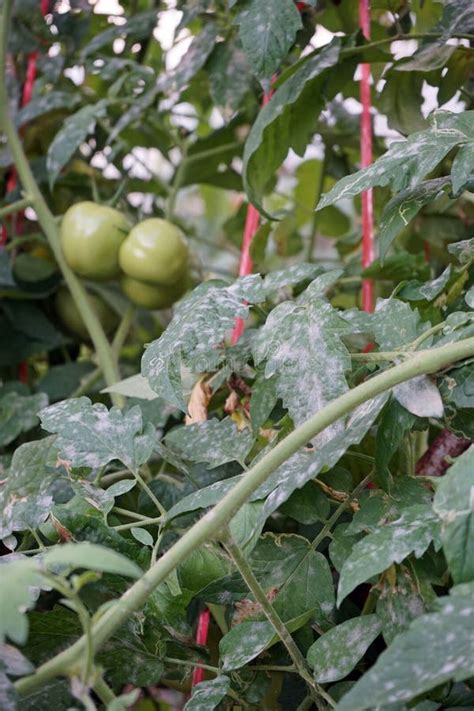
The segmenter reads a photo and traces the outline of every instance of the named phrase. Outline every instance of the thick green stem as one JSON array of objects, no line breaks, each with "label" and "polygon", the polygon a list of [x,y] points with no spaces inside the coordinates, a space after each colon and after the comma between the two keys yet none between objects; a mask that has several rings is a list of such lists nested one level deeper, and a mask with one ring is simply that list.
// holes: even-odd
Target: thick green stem
[{"label": "thick green stem", "polygon": [[[96,352],[98,360],[108,386],[120,380],[117,364],[113,356],[112,350],[103,329],[84,288],[80,281],[66,263],[62,251],[56,221],[45,201],[32,172],[15,127],[8,112],[8,96],[6,86],[6,71],[5,62],[11,11],[13,4],[12,0],[4,0],[1,15],[0,28],[0,127],[4,132],[18,172],[19,177],[35,211],[42,229],[46,236],[69,289],[86,325]],[[120,403],[120,399],[112,395],[113,402]]]},{"label": "thick green stem", "polygon": [[[416,376],[433,373],[455,362],[474,356],[474,337],[426,351],[418,351],[407,361],[386,370],[354,388],[331,402],[288,435],[252,467],[223,499],[187,531],[114,605],[107,609],[93,627],[93,633],[95,650],[99,649],[133,612],[141,608],[151,593],[184,559],[205,542],[217,537],[219,533],[229,522],[237,511],[280,465],[323,430],[365,402]],[[16,683],[17,690],[23,694],[39,687],[48,680],[58,675],[67,675],[72,666],[84,652],[86,641],[82,638],[73,645],[39,667],[34,675],[23,678]]]},{"label": "thick green stem", "polygon": [[31,200],[28,196],[11,204],[6,205],[0,209],[0,220],[14,213],[19,212],[24,210],[32,204]]},{"label": "thick green stem", "polygon": [[247,587],[261,607],[263,613],[267,618],[286,649],[298,673],[309,686],[313,693],[313,697],[319,708],[326,708],[321,703],[322,699],[334,707],[334,702],[314,680],[306,664],[304,657],[293,639],[285,624],[274,607],[268,599],[253,571],[237,544],[228,535],[224,541],[225,547],[231,557]]},{"label": "thick green stem", "polygon": [[[104,704],[107,705],[117,699],[114,693],[102,677],[98,678],[93,685],[93,690]],[[123,705],[123,709],[125,710],[125,705]]]}]

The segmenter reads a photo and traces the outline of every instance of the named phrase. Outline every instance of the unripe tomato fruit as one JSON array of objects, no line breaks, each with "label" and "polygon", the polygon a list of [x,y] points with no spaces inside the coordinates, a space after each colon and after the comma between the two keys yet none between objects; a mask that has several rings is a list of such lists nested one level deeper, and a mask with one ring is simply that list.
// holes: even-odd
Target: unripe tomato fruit
[{"label": "unripe tomato fruit", "polygon": [[168,221],[158,218],[150,218],[138,224],[132,229],[120,248],[120,266],[126,275],[140,281],[163,286],[172,285],[184,277],[187,271],[189,252],[186,238],[179,228]]},{"label": "unripe tomato fruit", "polygon": [[163,309],[170,308],[185,292],[187,288],[187,282],[186,278],[182,278],[179,282],[171,286],[162,286],[146,283],[125,275],[121,280],[121,286],[123,291],[134,304],[149,309]]},{"label": "unripe tomato fruit", "polygon": [[[56,312],[60,320],[70,333],[78,337],[84,341],[90,341],[89,334],[80,312],[76,305],[72,296],[66,287],[60,287],[55,297],[55,306]],[[118,323],[118,316],[112,308],[96,294],[87,293],[88,298],[102,325],[106,333],[111,333],[116,327]]]},{"label": "unripe tomato fruit", "polygon": [[62,247],[65,259],[73,271],[82,276],[94,280],[105,280],[117,278],[120,274],[119,259],[119,249],[129,230],[129,224],[125,216],[117,210],[106,206],[97,205],[89,200],[74,205],[67,210],[63,217],[60,230]]}]

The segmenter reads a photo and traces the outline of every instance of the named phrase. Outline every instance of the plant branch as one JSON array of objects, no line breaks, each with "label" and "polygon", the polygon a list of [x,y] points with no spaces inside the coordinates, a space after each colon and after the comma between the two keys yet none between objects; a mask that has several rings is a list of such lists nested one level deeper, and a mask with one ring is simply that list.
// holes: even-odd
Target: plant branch
[{"label": "plant branch", "polygon": [[153,525],[157,525],[163,522],[163,516],[153,518],[149,518],[146,520],[140,520],[118,525],[111,527],[116,531],[121,531],[128,530],[132,528],[141,527],[145,527]]},{"label": "plant branch", "polygon": [[285,647],[297,671],[301,677],[308,685],[312,691],[314,700],[320,710],[326,708],[320,701],[325,700],[330,706],[334,706],[332,699],[314,680],[307,666],[305,659],[278,613],[267,597],[264,591],[239,547],[232,539],[229,532],[223,542],[226,549],[231,557],[247,587],[261,607],[262,611]]},{"label": "plant branch", "polygon": [[27,196],[15,202],[4,206],[3,208],[0,208],[0,219],[3,219],[8,216],[14,213],[22,211],[31,205],[32,201],[30,197]]},{"label": "plant branch", "polygon": [[[120,379],[116,362],[104,331],[81,282],[67,264],[62,252],[56,221],[45,200],[34,177],[23,149],[19,136],[8,112],[8,95],[6,85],[6,55],[11,13],[13,4],[12,0],[4,0],[1,13],[0,28],[0,126],[4,132],[21,181],[35,211],[41,227],[47,238],[66,283],[86,325],[96,352],[98,361],[108,385],[112,385]],[[111,395],[112,401],[119,404],[121,399]]]},{"label": "plant branch", "polygon": [[112,349],[117,362],[119,358],[121,350],[125,342],[133,322],[136,308],[131,303],[125,311],[118,327],[115,333],[112,343]]},{"label": "plant branch", "polygon": [[[323,430],[367,401],[416,376],[433,373],[455,362],[474,356],[474,336],[451,344],[425,351],[418,351],[407,361],[387,369],[364,382],[332,401],[289,434],[247,471],[244,477],[223,497],[219,503],[196,523],[144,573],[113,606],[109,607],[93,626],[94,647],[96,652],[126,620],[132,613],[140,609],[153,591],[179,564],[204,543],[216,537],[253,493],[261,486],[280,465]],[[67,675],[72,667],[84,653],[85,641],[83,637],[71,646],[40,666],[34,674],[18,680],[15,685],[19,694],[26,694],[58,675]]]},{"label": "plant branch", "polygon": [[351,502],[363,491],[364,491],[368,483],[372,477],[372,472],[364,478],[354,489],[343,502],[339,505],[312,542],[310,547],[315,550],[316,550],[320,543],[326,538],[333,527],[344,511],[349,507]]}]

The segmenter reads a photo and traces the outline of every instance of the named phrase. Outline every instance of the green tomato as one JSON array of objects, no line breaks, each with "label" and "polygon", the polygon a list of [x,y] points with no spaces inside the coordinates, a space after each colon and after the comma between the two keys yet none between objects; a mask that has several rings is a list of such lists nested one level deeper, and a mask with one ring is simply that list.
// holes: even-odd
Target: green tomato
[{"label": "green tomato", "polygon": [[[72,296],[66,287],[60,287],[55,297],[55,306],[56,312],[60,320],[70,333],[85,341],[90,341],[89,334],[80,312],[76,305]],[[96,294],[88,293],[88,298],[102,325],[106,333],[110,333],[115,330],[118,323],[118,316],[112,308]]]},{"label": "green tomato", "polygon": [[121,286],[123,291],[132,302],[137,305],[149,309],[164,309],[169,308],[184,294],[187,289],[187,279],[184,278],[174,285],[170,286],[160,286],[153,284],[146,283],[125,275],[121,280]]},{"label": "green tomato", "polygon": [[140,281],[163,286],[170,286],[183,279],[187,272],[189,255],[187,240],[179,228],[168,221],[158,218],[152,218],[139,223],[132,229],[120,248],[119,260],[121,268],[126,275]]},{"label": "green tomato", "polygon": [[65,259],[73,271],[82,276],[94,280],[105,280],[117,278],[120,274],[119,257],[120,246],[126,237],[130,226],[125,216],[117,210],[106,206],[97,205],[89,201],[84,201],[76,204],[69,208],[63,216],[60,233],[62,246]]}]

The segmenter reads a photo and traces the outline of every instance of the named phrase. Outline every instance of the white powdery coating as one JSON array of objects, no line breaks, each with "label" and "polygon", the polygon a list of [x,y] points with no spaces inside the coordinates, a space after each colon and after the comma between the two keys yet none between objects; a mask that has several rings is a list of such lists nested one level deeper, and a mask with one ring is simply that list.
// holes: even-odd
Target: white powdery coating
[{"label": "white powdery coating", "polygon": [[40,414],[43,429],[57,434],[55,444],[61,457],[75,467],[87,466],[93,469],[102,466],[115,459],[119,460],[133,471],[151,456],[156,436],[153,426],[149,423],[144,427],[140,408],[136,406],[124,413],[116,408],[107,409],[102,403],[92,405],[88,398],[84,397],[61,402],[46,408]]},{"label": "white powdery coating", "polygon": [[[415,620],[407,631],[398,635],[388,649],[381,654],[376,663],[355,685],[338,704],[338,711],[362,711],[384,703],[395,703],[399,701],[407,701],[424,692],[450,680],[460,681],[472,675],[472,661],[474,657],[474,602],[471,589],[471,594],[467,596],[453,594],[452,598],[441,598],[437,601],[441,608],[439,612],[423,615]],[[456,587],[452,592],[456,593]]]},{"label": "white powdery coating", "polygon": [[370,645],[380,633],[381,627],[381,622],[377,615],[368,615],[348,620],[333,628],[317,640],[310,648],[307,655],[308,662],[313,669],[316,681],[323,683],[341,680],[349,674],[363,656]]}]

